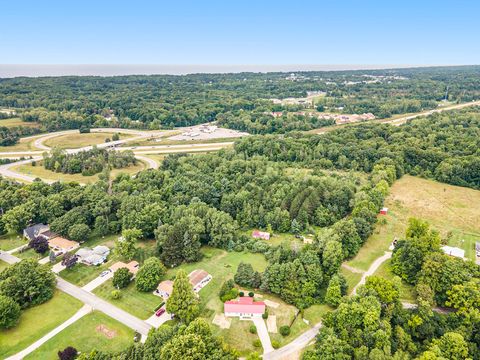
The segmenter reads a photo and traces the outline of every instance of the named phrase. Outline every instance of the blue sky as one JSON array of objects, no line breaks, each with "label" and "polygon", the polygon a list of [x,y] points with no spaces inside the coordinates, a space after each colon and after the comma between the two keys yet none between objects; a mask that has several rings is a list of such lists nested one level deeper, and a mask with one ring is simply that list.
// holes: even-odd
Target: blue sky
[{"label": "blue sky", "polygon": [[69,0],[55,1],[0,0],[0,64],[420,64],[480,64],[480,29],[478,17],[480,10],[480,1],[407,0],[358,1],[274,1],[226,0],[220,1],[198,0],[152,1]]}]

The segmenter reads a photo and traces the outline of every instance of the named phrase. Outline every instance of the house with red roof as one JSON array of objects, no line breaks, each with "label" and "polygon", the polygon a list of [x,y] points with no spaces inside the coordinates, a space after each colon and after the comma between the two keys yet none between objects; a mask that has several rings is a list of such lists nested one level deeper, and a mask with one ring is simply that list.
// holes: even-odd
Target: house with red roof
[{"label": "house with red roof", "polygon": [[239,317],[242,319],[261,318],[264,313],[265,313],[266,307],[265,303],[260,301],[256,301],[251,297],[241,297],[237,300],[226,301],[224,304],[224,313],[226,317]]}]

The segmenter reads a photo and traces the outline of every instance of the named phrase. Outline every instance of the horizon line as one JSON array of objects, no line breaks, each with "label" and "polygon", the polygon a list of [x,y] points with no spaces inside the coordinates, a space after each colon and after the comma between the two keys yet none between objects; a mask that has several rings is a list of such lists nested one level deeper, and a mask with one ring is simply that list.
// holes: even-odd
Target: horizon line
[{"label": "horizon line", "polygon": [[0,64],[0,78],[33,77],[82,76],[98,76],[102,77],[136,75],[176,75],[241,73],[245,72],[256,73],[291,72],[340,71],[401,69],[412,68],[445,67],[473,66],[477,64],[105,64],[97,64]]}]

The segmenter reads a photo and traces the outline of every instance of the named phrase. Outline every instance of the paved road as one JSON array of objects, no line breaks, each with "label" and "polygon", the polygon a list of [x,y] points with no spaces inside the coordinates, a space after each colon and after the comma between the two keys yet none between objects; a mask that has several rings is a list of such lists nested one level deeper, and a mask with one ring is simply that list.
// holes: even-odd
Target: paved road
[{"label": "paved road", "polygon": [[[148,324],[144,321],[111,304],[91,293],[79,287],[74,285],[59,277],[57,277],[57,288],[62,291],[76,298],[89,306],[93,309],[101,311],[107,315],[145,336],[148,335],[148,332],[152,326]],[[6,252],[0,252],[0,260],[4,261],[10,264],[12,264],[22,260]]]},{"label": "paved road", "polygon": [[88,283],[84,286],[81,288],[86,291],[91,292],[96,288],[101,285],[108,280],[112,278],[114,274],[113,271],[107,270],[109,271],[108,274],[107,274],[103,276],[99,276]]},{"label": "paved road", "polygon": [[18,353],[12,356],[7,358],[6,360],[20,360],[31,353],[66,328],[78,320],[92,311],[91,307],[85,304],[81,309],[76,312],[73,316],[32,344],[25,349]]},{"label": "paved road", "polygon": [[427,116],[433,114],[451,110],[460,109],[467,107],[473,106],[480,105],[480,99],[479,101],[475,101],[453,105],[426,111],[419,113],[389,120],[384,121],[384,123],[389,123],[398,126],[412,119],[423,116]]},{"label": "paved road", "polygon": [[372,276],[383,263],[392,257],[392,252],[385,252],[385,254],[374,261],[369,268],[365,273],[364,272],[360,281],[354,288],[352,292],[353,295],[355,295],[358,287],[364,284],[365,284],[366,280],[367,277]]},{"label": "paved road", "polygon": [[263,360],[282,360],[287,359],[298,358],[299,353],[313,340],[314,340],[319,330],[322,326],[322,322],[315,325],[315,326],[303,333],[291,342],[288,344],[276,350],[270,352],[263,355]]}]

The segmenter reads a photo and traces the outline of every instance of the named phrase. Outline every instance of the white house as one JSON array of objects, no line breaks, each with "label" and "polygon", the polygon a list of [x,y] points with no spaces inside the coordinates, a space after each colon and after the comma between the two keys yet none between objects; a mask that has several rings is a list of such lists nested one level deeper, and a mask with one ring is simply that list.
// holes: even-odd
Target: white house
[{"label": "white house", "polygon": [[264,302],[255,302],[252,297],[241,297],[237,300],[227,301],[224,304],[224,313],[226,317],[239,317],[242,319],[261,318],[265,312],[266,306]]}]

